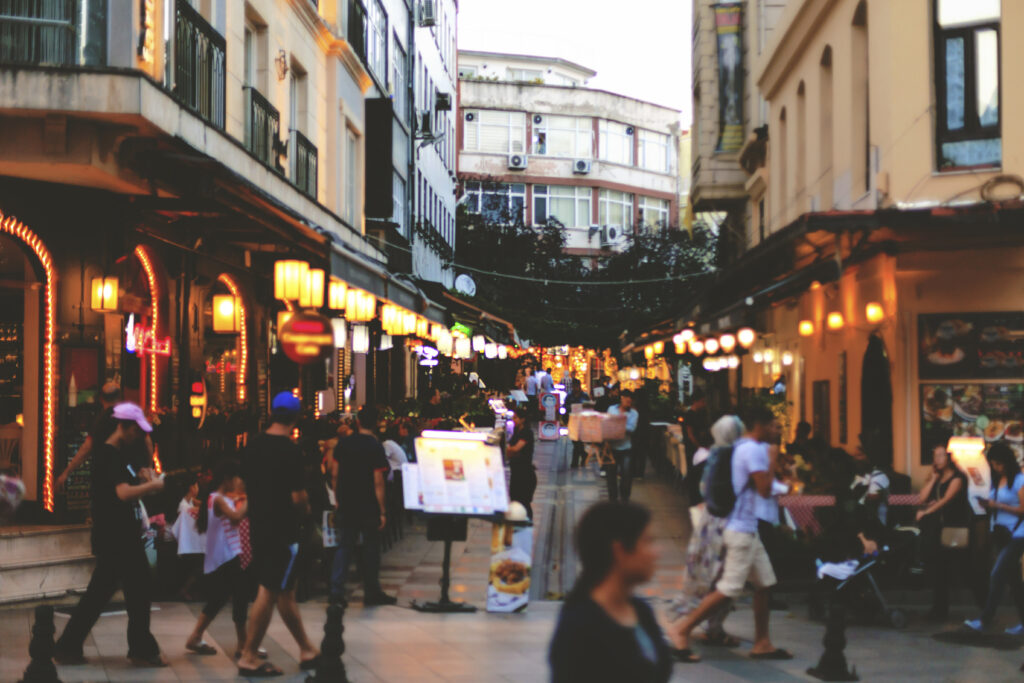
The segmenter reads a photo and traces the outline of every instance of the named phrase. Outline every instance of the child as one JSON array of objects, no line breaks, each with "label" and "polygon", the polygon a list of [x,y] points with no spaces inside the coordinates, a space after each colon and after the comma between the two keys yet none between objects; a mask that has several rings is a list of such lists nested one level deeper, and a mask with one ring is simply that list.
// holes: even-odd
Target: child
[{"label": "child", "polygon": [[230,596],[233,601],[233,617],[238,641],[237,651],[241,650],[245,643],[248,602],[240,561],[241,548],[238,527],[247,513],[247,503],[243,500],[237,501],[232,497],[244,491],[238,463],[224,460],[216,469],[211,485],[211,492],[200,513],[197,523],[198,530],[206,534],[206,547],[204,570],[207,576],[207,589],[208,599],[194,629],[185,644],[186,651],[203,655],[214,655],[218,651],[202,640],[203,634]]},{"label": "child", "polygon": [[197,531],[196,522],[200,510],[199,487],[198,476],[193,478],[178,507],[178,516],[172,531],[178,542],[178,554],[185,580],[181,590],[181,597],[187,600],[194,600],[192,589],[202,573],[203,556],[205,552],[205,536]]}]

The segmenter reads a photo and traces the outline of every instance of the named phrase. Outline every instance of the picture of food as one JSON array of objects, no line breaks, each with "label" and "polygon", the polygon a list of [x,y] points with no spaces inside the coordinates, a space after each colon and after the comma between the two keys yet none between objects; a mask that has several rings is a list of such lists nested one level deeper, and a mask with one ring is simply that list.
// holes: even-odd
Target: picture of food
[{"label": "picture of food", "polygon": [[502,593],[517,595],[523,595],[529,590],[530,582],[530,569],[526,563],[507,558],[496,562],[491,567],[491,584],[497,590]]},{"label": "picture of food", "polygon": [[980,385],[967,385],[963,386],[954,387],[953,393],[954,403],[954,410],[957,416],[961,419],[970,422],[975,421],[979,415],[983,404],[982,394]]},{"label": "picture of food", "polygon": [[953,415],[953,399],[946,387],[925,387],[923,407],[923,411],[925,419],[930,420],[940,420],[946,422],[952,421]]},{"label": "picture of food", "polygon": [[963,320],[957,319],[943,321],[936,329],[936,336],[940,339],[951,339],[964,336],[971,332],[974,329],[972,324]]},{"label": "picture of food", "polygon": [[1021,421],[1015,420],[1006,423],[1004,434],[1004,437],[1009,441],[1019,443],[1024,442],[1024,425]]},{"label": "picture of food", "polygon": [[1005,430],[1006,423],[1000,420],[992,420],[985,429],[984,437],[986,441],[991,442],[997,441],[1003,437]]},{"label": "picture of food", "polygon": [[1009,329],[1003,326],[989,326],[982,329],[980,335],[981,342],[992,343],[1009,339],[1010,335]]},{"label": "picture of food", "polygon": [[463,463],[461,460],[449,459],[444,459],[443,462],[445,479],[448,481],[465,481],[465,473]]},{"label": "picture of food", "polygon": [[976,486],[985,486],[985,480],[978,468],[974,467],[967,467],[967,473],[970,478]]},{"label": "picture of food", "polygon": [[993,351],[983,354],[979,361],[982,368],[991,369],[999,367],[1003,364],[1006,354],[1000,351]]}]

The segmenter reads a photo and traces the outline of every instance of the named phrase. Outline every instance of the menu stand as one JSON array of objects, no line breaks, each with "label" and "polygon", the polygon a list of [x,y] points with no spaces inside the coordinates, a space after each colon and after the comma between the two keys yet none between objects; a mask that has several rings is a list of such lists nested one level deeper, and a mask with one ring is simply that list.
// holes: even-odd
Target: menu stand
[{"label": "menu stand", "polygon": [[451,546],[454,541],[465,541],[467,537],[468,518],[464,516],[446,515],[437,515],[431,517],[428,523],[428,540],[440,540],[444,542],[444,552],[442,566],[442,576],[440,581],[441,593],[440,600],[433,602],[426,602],[412,601],[411,606],[414,610],[426,613],[472,613],[478,611],[475,606],[462,602],[452,601],[449,596],[450,578]]}]

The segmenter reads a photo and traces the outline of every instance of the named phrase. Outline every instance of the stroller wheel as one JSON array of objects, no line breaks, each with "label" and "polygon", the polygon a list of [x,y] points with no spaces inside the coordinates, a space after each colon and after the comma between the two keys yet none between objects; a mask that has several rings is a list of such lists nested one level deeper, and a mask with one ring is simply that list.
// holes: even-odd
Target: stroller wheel
[{"label": "stroller wheel", "polygon": [[907,620],[905,613],[898,609],[891,609],[887,614],[888,619],[891,626],[897,629],[901,629],[906,626]]}]

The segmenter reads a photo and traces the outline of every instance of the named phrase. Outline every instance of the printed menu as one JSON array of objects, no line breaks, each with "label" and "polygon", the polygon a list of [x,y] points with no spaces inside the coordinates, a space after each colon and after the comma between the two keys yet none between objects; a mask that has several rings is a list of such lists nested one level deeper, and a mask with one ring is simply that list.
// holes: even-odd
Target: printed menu
[{"label": "printed menu", "polygon": [[1013,449],[1019,462],[1024,464],[1024,384],[966,384],[925,384],[921,386],[922,441],[922,464],[931,464],[931,452],[926,452],[928,444],[947,440],[950,436],[973,436],[983,438],[987,445],[1001,441],[1006,443]]},{"label": "printed menu", "polygon": [[452,514],[490,514],[508,511],[508,497],[500,445],[474,438],[463,432],[435,432],[433,436],[416,438],[416,449],[419,479],[418,484],[418,498],[424,512]]}]

